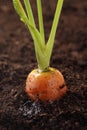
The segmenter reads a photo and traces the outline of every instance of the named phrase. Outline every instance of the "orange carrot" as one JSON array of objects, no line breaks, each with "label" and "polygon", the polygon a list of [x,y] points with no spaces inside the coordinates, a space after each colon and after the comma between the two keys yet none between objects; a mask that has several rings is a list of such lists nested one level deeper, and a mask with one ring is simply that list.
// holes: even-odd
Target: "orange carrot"
[{"label": "orange carrot", "polygon": [[38,69],[33,70],[28,76],[26,83],[26,90],[27,94],[31,97],[30,98],[36,101],[40,100],[45,101],[53,101],[59,99],[63,96],[64,96],[67,91],[67,89],[63,76],[58,70],[53,68],[48,68],[50,69],[46,72],[38,72]]},{"label": "orange carrot", "polygon": [[63,3],[64,0],[58,0],[57,4],[53,21],[52,26],[49,37],[46,44],[44,33],[44,29],[42,11],[41,0],[36,0],[37,4],[38,17],[39,25],[39,30],[37,27],[35,23],[35,22],[32,10],[31,5],[29,0],[23,0],[25,8],[23,8],[23,6],[20,0],[13,0],[14,7],[21,19],[21,21],[25,23],[25,24],[28,28],[33,39],[34,43],[36,57],[38,65],[38,69],[34,70],[29,74],[27,79],[26,84],[25,90],[26,92],[31,98],[32,99],[38,101],[36,100],[48,101],[52,101],[56,100],[60,98],[66,93],[67,89],[63,76],[59,71],[53,68],[50,68],[50,61],[52,53],[54,42],[56,32],[62,7]]}]

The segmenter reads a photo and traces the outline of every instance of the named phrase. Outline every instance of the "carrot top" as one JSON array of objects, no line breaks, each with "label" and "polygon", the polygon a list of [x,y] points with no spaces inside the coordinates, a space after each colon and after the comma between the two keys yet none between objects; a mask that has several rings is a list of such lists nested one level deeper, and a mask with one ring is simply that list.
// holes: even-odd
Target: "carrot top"
[{"label": "carrot top", "polygon": [[50,65],[50,60],[52,53],[54,41],[57,28],[59,22],[59,18],[60,16],[63,3],[64,0],[58,0],[55,12],[53,21],[49,37],[47,42],[47,44],[45,40],[44,29],[43,19],[42,10],[41,0],[36,0],[37,2],[38,19],[39,23],[39,29],[36,28],[38,27],[36,27],[34,18],[30,2],[29,0],[24,0],[25,10],[23,7],[21,2],[19,1],[21,0],[13,0],[13,4],[16,11],[20,17],[21,21],[25,23],[29,30],[34,41],[35,50],[36,56],[37,61],[39,70],[42,71],[46,71]]}]

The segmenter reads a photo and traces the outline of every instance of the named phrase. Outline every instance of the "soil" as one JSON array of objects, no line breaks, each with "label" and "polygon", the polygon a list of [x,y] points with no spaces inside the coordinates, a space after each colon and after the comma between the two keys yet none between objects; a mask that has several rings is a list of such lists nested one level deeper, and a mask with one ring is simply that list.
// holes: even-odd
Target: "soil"
[{"label": "soil", "polygon": [[[71,130],[87,130],[87,100],[86,102],[87,96],[87,68],[86,70],[87,64],[87,0],[65,0],[60,20],[58,29],[56,35],[52,58],[51,61],[51,66],[56,68],[60,70],[63,74],[68,88],[67,94],[61,99],[54,102],[46,103],[45,104],[40,101],[36,103],[27,96],[25,92],[25,85],[26,79],[28,74],[32,69],[37,68],[37,65],[34,51],[33,42],[28,30],[20,21],[18,16],[15,12],[11,0],[7,1],[8,0],[0,0],[0,130]],[[48,38],[53,17],[55,6],[57,0],[50,0],[50,3],[45,0],[43,2],[43,9],[45,28],[46,39]],[[31,2],[35,13],[34,14],[37,24],[36,2],[33,0]]]}]

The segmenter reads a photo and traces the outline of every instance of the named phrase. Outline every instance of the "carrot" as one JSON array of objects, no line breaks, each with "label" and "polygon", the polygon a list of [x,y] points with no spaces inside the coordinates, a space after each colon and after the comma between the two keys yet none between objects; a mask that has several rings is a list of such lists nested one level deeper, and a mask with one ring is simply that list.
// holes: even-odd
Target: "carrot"
[{"label": "carrot", "polygon": [[53,101],[59,99],[66,93],[67,89],[63,76],[58,70],[53,68],[48,68],[50,69],[46,72],[38,72],[38,69],[33,70],[28,76],[26,83],[26,90],[27,94],[31,97],[30,98],[36,101],[40,100],[45,101]]},{"label": "carrot", "polygon": [[30,97],[32,99],[38,101],[36,100],[49,101],[53,101],[59,99],[66,93],[67,89],[63,76],[57,69],[53,68],[50,67],[50,61],[52,53],[54,42],[56,32],[62,7],[63,3],[63,0],[58,0],[54,17],[53,21],[52,26],[49,37],[46,44],[44,32],[43,18],[42,11],[41,0],[36,0],[37,2],[38,19],[39,23],[39,30],[36,26],[32,10],[31,5],[29,0],[24,0],[24,3],[25,9],[24,9],[20,0],[13,0],[14,7],[16,11],[20,17],[22,22],[24,22],[28,28],[34,41],[35,52],[38,65],[38,68],[34,70],[29,74],[27,78],[25,90],[26,92]]}]

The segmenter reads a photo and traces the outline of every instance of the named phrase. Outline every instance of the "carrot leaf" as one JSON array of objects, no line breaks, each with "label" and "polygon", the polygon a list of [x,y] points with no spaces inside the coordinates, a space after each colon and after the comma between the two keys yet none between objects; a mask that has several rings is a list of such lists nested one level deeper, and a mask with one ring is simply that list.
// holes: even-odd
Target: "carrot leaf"
[{"label": "carrot leaf", "polygon": [[27,26],[34,41],[35,50],[36,56],[37,61],[39,70],[44,71],[48,70],[47,69],[50,65],[50,60],[52,53],[54,42],[55,37],[57,28],[59,21],[60,16],[63,3],[64,0],[58,0],[55,13],[53,21],[52,26],[49,37],[47,43],[45,43],[44,26],[43,22],[42,7],[41,0],[37,0],[37,7],[38,15],[39,29],[36,28],[38,27],[36,27],[34,18],[33,13],[30,2],[30,0],[24,0],[25,10],[23,7],[22,2],[21,4],[20,0],[13,0],[13,4],[16,11],[20,17],[21,21],[25,23],[26,27]]}]

